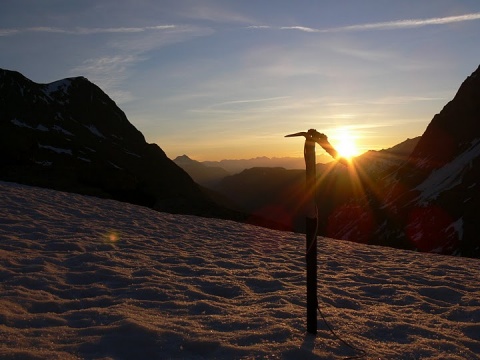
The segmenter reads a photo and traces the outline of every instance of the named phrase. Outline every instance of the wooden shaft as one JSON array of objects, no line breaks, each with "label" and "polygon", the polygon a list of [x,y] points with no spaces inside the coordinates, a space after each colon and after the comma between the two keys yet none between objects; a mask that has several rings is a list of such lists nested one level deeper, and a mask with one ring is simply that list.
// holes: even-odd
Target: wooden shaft
[{"label": "wooden shaft", "polygon": [[316,202],[316,170],[315,143],[313,140],[307,139],[305,143],[304,154],[306,166],[306,193],[307,197],[306,202],[306,246],[307,298],[307,332],[313,334],[317,334],[317,218],[315,200]]}]

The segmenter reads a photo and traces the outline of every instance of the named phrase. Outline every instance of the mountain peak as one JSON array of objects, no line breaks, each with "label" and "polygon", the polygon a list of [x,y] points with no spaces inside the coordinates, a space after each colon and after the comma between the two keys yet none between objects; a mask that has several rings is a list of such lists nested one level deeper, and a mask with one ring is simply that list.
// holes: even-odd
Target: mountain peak
[{"label": "mountain peak", "polygon": [[175,162],[176,160],[180,161],[185,160],[192,161],[192,159],[188,156],[186,154],[182,154],[184,155],[178,156],[175,158]]},{"label": "mountain peak", "polygon": [[147,144],[142,133],[131,124],[124,113],[107,94],[83,76],[67,78],[46,84],[38,84],[28,79],[18,72],[0,69],[0,179],[110,198],[147,206],[163,211],[187,213],[210,216],[215,213],[225,217],[226,212],[211,201],[191,178],[168,158],[160,147],[155,144]]},{"label": "mountain peak", "polygon": [[412,155],[412,163],[416,163],[418,167],[428,169],[436,169],[442,167],[468,148],[472,142],[480,137],[480,128],[478,119],[480,119],[480,108],[478,105],[480,101],[480,65],[461,85],[454,98],[446,104],[439,114],[436,114],[426,129]]}]

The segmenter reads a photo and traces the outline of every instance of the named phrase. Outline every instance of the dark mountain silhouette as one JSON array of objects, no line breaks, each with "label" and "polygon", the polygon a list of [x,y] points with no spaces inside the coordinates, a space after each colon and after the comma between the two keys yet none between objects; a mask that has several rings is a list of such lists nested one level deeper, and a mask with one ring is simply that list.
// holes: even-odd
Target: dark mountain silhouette
[{"label": "dark mountain silhouette", "polygon": [[289,170],[282,168],[259,167],[244,170],[240,173],[225,177],[215,188],[216,191],[223,194],[241,207],[242,210],[273,221],[283,224],[285,229],[299,231],[303,229],[303,221],[300,217],[299,200],[302,196],[305,184],[305,170]]},{"label": "dark mountain silhouette", "polygon": [[396,145],[391,148],[385,149],[378,151],[369,151],[355,158],[354,159],[354,165],[374,179],[383,176],[390,171],[403,164],[419,142],[421,137],[419,136],[412,139],[408,139],[399,144]]},{"label": "dark mountain silhouette", "polygon": [[187,155],[183,155],[175,158],[173,161],[190,175],[194,181],[201,185],[206,187],[211,188],[215,187],[222,179],[231,174],[221,167],[217,166],[208,166],[198,161],[190,159]]},{"label": "dark mountain silhouette", "polygon": [[328,217],[330,225],[327,234],[335,237],[374,244],[388,245],[416,250],[474,257],[480,257],[480,193],[479,189],[480,169],[480,67],[463,82],[454,98],[431,121],[408,160],[408,161],[375,183],[365,177],[362,184],[366,195],[360,200],[349,204]]},{"label": "dark mountain silhouette", "polygon": [[147,143],[143,135],[129,121],[121,109],[98,87],[82,77],[70,78],[47,84],[36,84],[15,71],[0,70],[0,178],[4,180],[115,199],[147,206],[161,211],[187,213],[208,216],[229,217],[236,216],[213,202],[188,174],[169,159],[158,145]]},{"label": "dark mountain silhouette", "polygon": [[[273,220],[282,222],[286,228],[299,232],[304,231],[305,224],[303,208],[303,203],[305,187],[305,170],[293,170],[277,167],[257,167],[244,170],[240,173],[225,177],[214,189],[218,192],[233,200],[242,210]],[[358,187],[349,176],[347,169],[343,166],[331,162],[327,164],[317,164],[317,176],[321,185],[317,190],[320,214],[326,217],[337,207],[350,201],[352,197],[358,196]],[[405,162],[421,137],[409,139],[391,148],[378,151],[370,151],[356,158],[355,162],[362,165],[365,177],[376,178]]]},{"label": "dark mountain silhouette", "polygon": [[[203,161],[202,164],[211,167],[221,167],[231,174],[236,174],[248,169],[255,167],[281,167],[287,169],[303,169],[305,165],[303,157],[302,158],[286,157],[275,157],[271,158],[263,156],[249,159],[226,159],[218,161]],[[317,159],[317,163],[327,163],[332,161],[330,156],[323,154],[318,154]]]}]

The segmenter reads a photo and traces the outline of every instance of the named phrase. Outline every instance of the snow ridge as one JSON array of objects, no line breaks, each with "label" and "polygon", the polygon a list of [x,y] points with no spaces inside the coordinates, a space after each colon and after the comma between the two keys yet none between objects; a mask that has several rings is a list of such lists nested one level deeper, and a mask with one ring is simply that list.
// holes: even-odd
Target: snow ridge
[{"label": "snow ridge", "polygon": [[63,79],[47,84],[43,85],[43,90],[44,94],[51,98],[51,96],[54,92],[61,91],[66,94],[67,93],[68,93],[69,88],[71,85],[71,79]]}]

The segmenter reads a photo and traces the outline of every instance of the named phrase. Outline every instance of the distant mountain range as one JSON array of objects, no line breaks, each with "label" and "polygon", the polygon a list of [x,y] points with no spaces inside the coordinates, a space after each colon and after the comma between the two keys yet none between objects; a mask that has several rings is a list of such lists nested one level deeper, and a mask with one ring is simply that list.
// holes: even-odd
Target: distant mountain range
[{"label": "distant mountain range", "polygon": [[176,164],[188,173],[192,178],[197,183],[207,187],[212,188],[222,179],[230,174],[227,170],[219,166],[207,165],[204,163],[194,160],[190,159],[187,155],[183,155],[177,157],[173,160]]},{"label": "distant mountain range", "polygon": [[162,211],[231,218],[239,215],[216,204],[188,174],[169,159],[158,145],[146,143],[144,136],[129,121],[121,109],[98,87],[83,77],[69,78],[47,84],[36,84],[17,72],[0,69],[0,179],[4,180],[115,199],[147,206]]},{"label": "distant mountain range", "polygon": [[[305,169],[305,162],[303,158],[296,158],[290,157],[276,158],[260,157],[249,159],[210,161],[201,161],[194,160],[186,155],[176,157],[173,161],[185,171],[198,183],[214,190],[220,182],[228,176],[238,174],[246,170],[254,168],[282,168],[286,170],[301,170]],[[378,151],[371,151],[356,158],[356,161],[364,162],[364,165],[370,167],[372,172],[375,172],[374,168],[377,168],[377,172],[389,167],[397,165],[406,160],[419,140],[420,136],[413,139],[408,139],[401,143],[391,148]],[[316,156],[319,169],[324,164],[330,163],[334,160],[328,155],[320,154]]]},{"label": "distant mountain range", "polygon": [[[255,167],[281,167],[287,169],[304,169],[305,163],[303,158],[285,157],[275,157],[271,158],[267,157],[255,157],[257,158],[245,159],[226,159],[218,161],[202,161],[201,163],[209,167],[219,167],[225,169],[230,174],[235,174],[247,169]],[[332,161],[330,156],[323,154],[319,154],[317,157],[317,163],[327,163]]]},{"label": "distant mountain range", "polygon": [[[302,211],[302,202],[305,183],[305,170],[293,169],[287,169],[280,167],[254,167],[233,175],[228,175],[215,171],[220,176],[207,183],[202,181],[209,173],[213,178],[214,172],[212,168],[184,156],[174,160],[178,165],[183,167],[195,180],[231,199],[238,209],[258,215],[264,218],[278,221],[284,224],[285,228],[295,231],[304,231],[304,215]],[[360,164],[369,177],[375,177],[405,162],[421,137],[413,138],[409,139],[389,149],[377,151],[370,151],[355,159],[355,163]],[[352,197],[350,191],[346,191],[345,186],[339,186],[346,181],[346,169],[331,162],[330,164],[317,164],[317,175],[325,181],[330,178],[332,183],[328,188],[330,193],[325,195],[328,201],[339,200]],[[302,168],[306,167],[302,158]],[[325,173],[329,175],[325,179]]]}]

